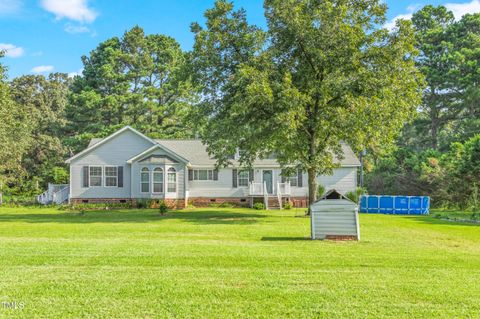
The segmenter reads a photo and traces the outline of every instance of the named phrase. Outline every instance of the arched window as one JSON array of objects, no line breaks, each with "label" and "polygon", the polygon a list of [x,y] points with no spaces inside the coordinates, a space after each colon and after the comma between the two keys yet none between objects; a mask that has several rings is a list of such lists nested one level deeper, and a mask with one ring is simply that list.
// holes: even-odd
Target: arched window
[{"label": "arched window", "polygon": [[164,183],[163,169],[159,167],[158,167],[154,169],[153,174],[153,192],[156,193],[163,193]]},{"label": "arched window", "polygon": [[168,178],[167,191],[173,193],[177,192],[176,191],[176,179],[176,172],[175,168],[172,167],[168,169]]},{"label": "arched window", "polygon": [[148,193],[150,190],[150,176],[149,169],[146,167],[145,167],[141,169],[141,192],[146,193]]}]

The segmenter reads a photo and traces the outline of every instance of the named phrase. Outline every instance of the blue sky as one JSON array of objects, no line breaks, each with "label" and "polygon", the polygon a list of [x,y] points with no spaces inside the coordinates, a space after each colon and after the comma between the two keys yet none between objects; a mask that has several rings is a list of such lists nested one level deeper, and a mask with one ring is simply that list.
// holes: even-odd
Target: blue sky
[{"label": "blue sky", "polygon": [[[74,74],[82,69],[80,57],[87,54],[102,41],[114,36],[121,36],[124,31],[138,24],[148,33],[158,33],[170,35],[176,39],[186,51],[192,48],[193,37],[189,30],[190,23],[194,21],[203,22],[203,12],[213,5],[214,0],[0,0],[0,49],[7,50],[7,57],[2,60],[9,68],[10,78],[25,74],[47,74],[51,72],[62,72]],[[389,7],[388,18],[391,22],[397,17],[408,17],[416,10],[426,4],[447,5],[455,14],[457,18],[468,12],[480,12],[480,0],[413,0],[405,1],[385,0]],[[235,6],[246,8],[249,21],[261,26],[265,25],[261,0],[235,0]]]}]

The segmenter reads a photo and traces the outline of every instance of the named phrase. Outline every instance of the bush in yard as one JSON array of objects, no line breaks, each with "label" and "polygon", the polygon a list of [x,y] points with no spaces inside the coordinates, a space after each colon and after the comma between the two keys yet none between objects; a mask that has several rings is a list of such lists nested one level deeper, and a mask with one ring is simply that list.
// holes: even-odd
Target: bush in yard
[{"label": "bush in yard", "polygon": [[138,199],[136,202],[136,204],[137,208],[141,209],[144,208],[148,208],[149,206],[149,201],[145,199]]},{"label": "bush in yard", "polygon": [[344,195],[352,201],[358,204],[359,201],[361,196],[367,193],[365,188],[358,187],[354,192],[350,191]]},{"label": "bush in yard", "polygon": [[168,206],[166,205],[165,201],[160,201],[159,206],[159,211],[161,215],[162,215],[166,214],[168,210]]},{"label": "bush in yard", "polygon": [[253,206],[254,209],[259,210],[264,210],[265,208],[264,204],[262,203],[255,203]]},{"label": "bush in yard", "polygon": [[286,203],[285,201],[283,208],[286,210],[290,210],[292,207],[292,203],[288,201]]}]

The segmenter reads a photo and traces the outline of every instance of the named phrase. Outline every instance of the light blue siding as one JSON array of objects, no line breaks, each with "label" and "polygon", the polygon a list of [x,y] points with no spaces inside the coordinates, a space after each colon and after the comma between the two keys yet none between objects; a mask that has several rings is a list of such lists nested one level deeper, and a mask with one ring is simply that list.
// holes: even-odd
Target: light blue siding
[{"label": "light blue siding", "polygon": [[[131,194],[130,185],[131,185],[130,166],[126,161],[149,148],[154,144],[131,131],[127,130],[117,136],[80,157],[71,161],[71,175],[70,179],[71,189],[71,198],[130,198]],[[123,188],[115,187],[92,187],[84,188],[82,184],[82,167],[91,165],[96,166],[123,166],[124,175]]]}]

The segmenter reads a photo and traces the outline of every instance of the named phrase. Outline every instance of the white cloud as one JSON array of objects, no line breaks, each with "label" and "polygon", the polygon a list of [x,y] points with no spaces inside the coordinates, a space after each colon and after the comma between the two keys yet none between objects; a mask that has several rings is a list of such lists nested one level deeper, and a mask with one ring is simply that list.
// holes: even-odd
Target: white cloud
[{"label": "white cloud", "polygon": [[87,27],[82,25],[78,25],[66,24],[64,30],[69,33],[74,34],[82,33],[86,33],[90,32],[90,29]]},{"label": "white cloud", "polygon": [[54,67],[50,65],[40,65],[42,66],[37,66],[31,69],[31,72],[37,74],[43,73],[47,73],[53,71]]},{"label": "white cloud", "polygon": [[20,10],[23,4],[21,0],[0,0],[0,15],[12,14]]},{"label": "white cloud", "polygon": [[448,10],[452,11],[454,15],[457,20],[461,19],[465,14],[470,13],[475,13],[480,12],[480,0],[472,0],[471,2],[461,3],[449,3],[445,4],[445,6]]},{"label": "white cloud", "polygon": [[21,47],[16,46],[12,44],[0,43],[0,51],[4,51],[6,57],[15,58],[23,56],[25,52],[23,48]]},{"label": "white cloud", "polygon": [[407,13],[398,15],[391,20],[386,23],[385,23],[384,27],[388,29],[388,30],[392,30],[395,26],[396,25],[396,21],[402,19],[406,20],[410,20],[412,17],[414,12],[421,8],[421,7],[422,6],[414,4],[416,5],[411,5],[407,7]]},{"label": "white cloud", "polygon": [[41,5],[43,9],[54,14],[58,20],[65,18],[76,21],[90,23],[94,21],[98,15],[96,11],[88,6],[88,0],[41,0]]},{"label": "white cloud", "polygon": [[81,76],[83,71],[83,68],[82,68],[77,71],[72,72],[68,73],[68,77],[72,78],[76,76]]},{"label": "white cloud", "polygon": [[[443,4],[448,10],[452,11],[454,15],[456,20],[462,19],[462,16],[468,13],[475,13],[480,12],[480,0],[471,0],[470,2],[460,3],[447,3]],[[396,21],[400,19],[407,19],[407,20],[411,19],[413,14],[420,9],[421,9],[421,5],[410,5],[407,9],[406,13],[398,15],[384,25],[385,28],[392,30],[395,26]]]}]

